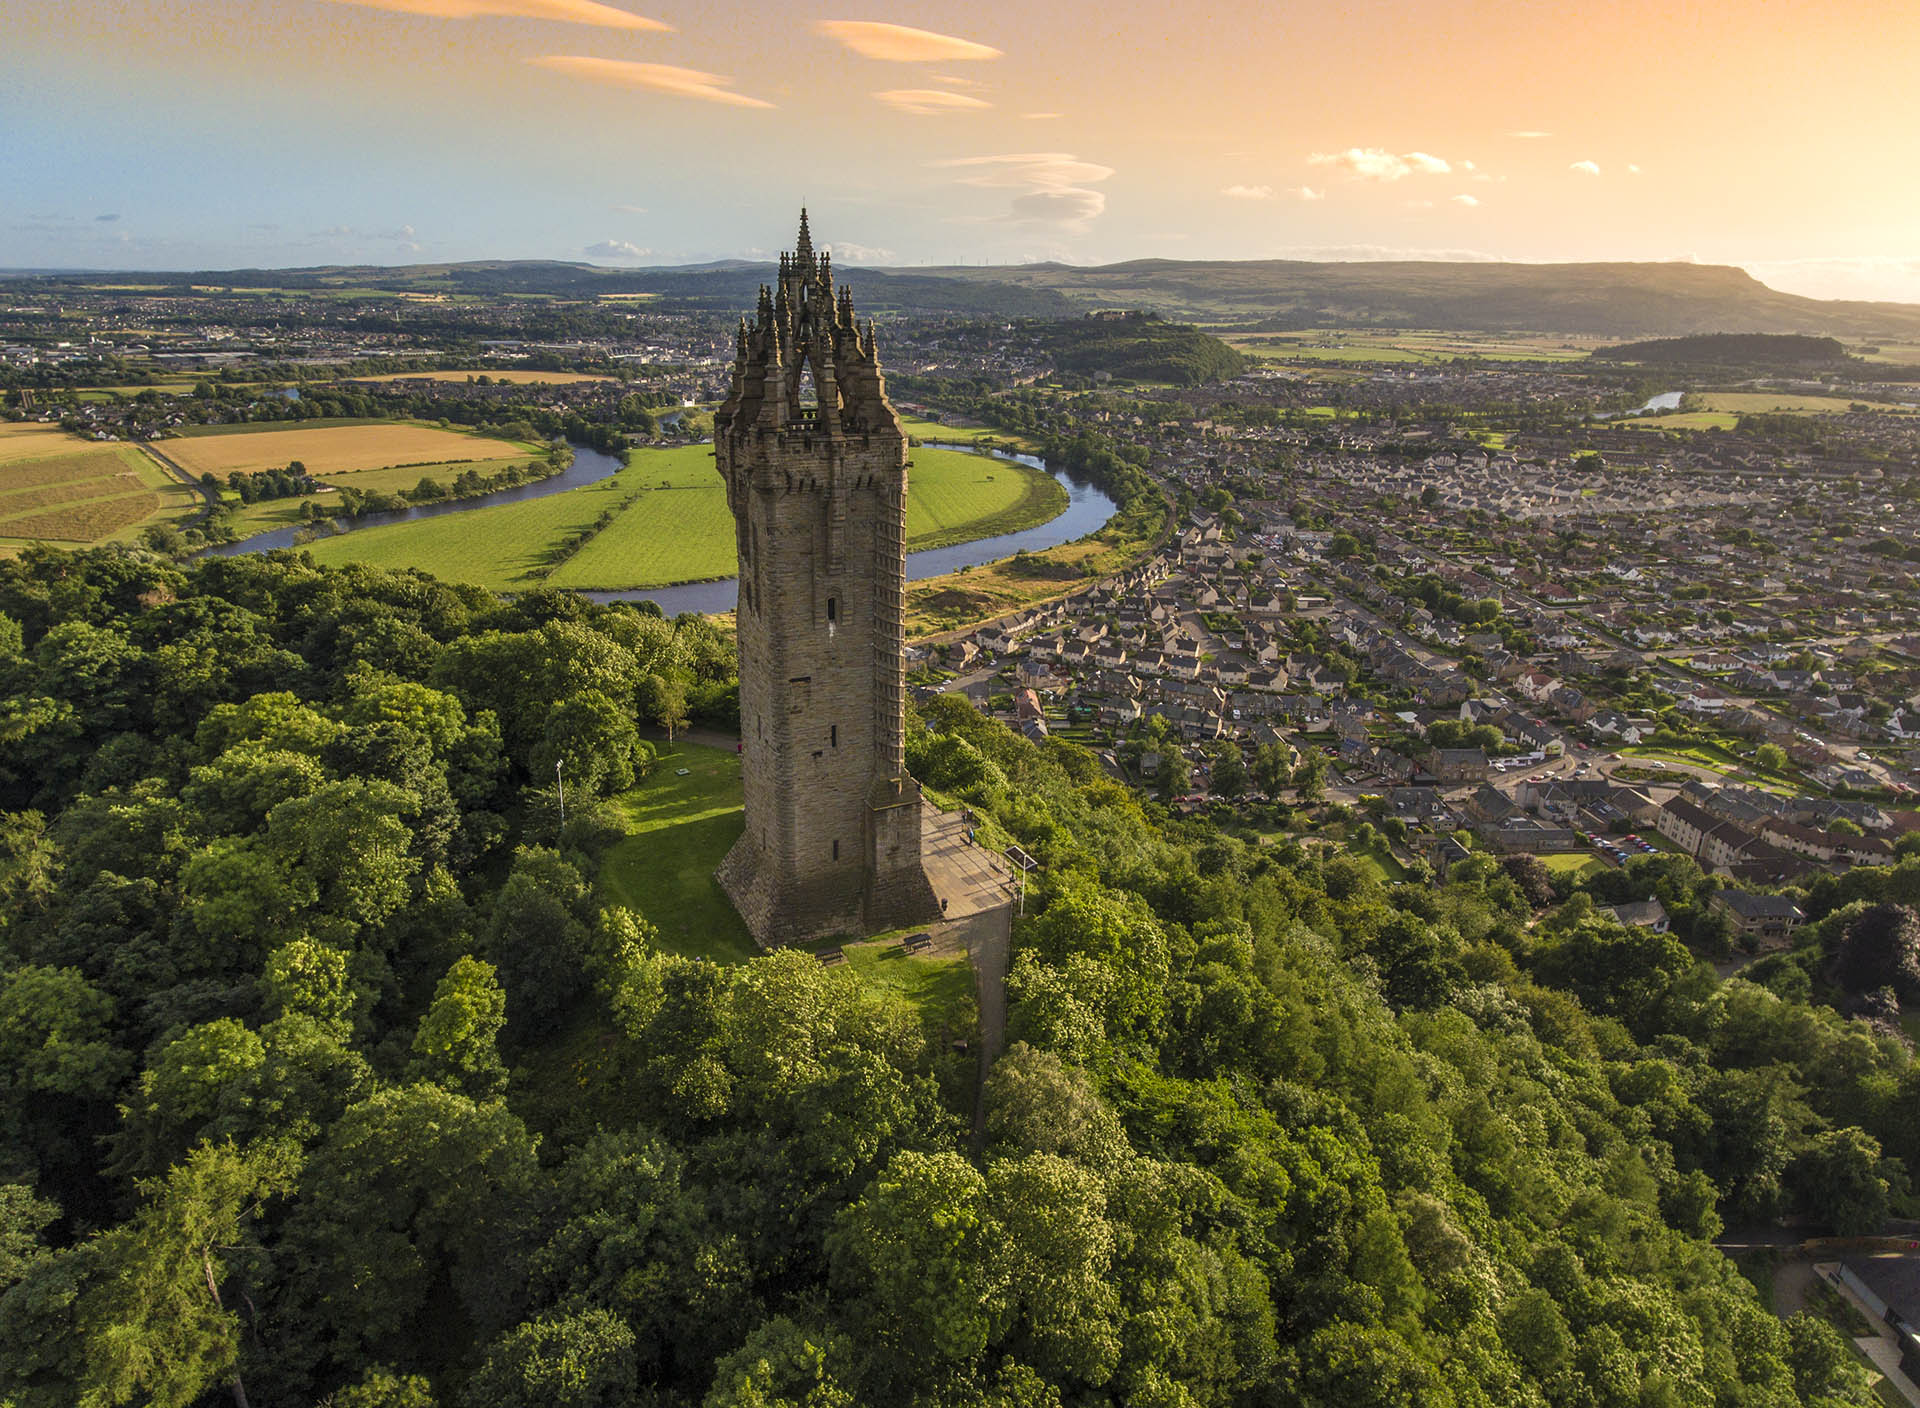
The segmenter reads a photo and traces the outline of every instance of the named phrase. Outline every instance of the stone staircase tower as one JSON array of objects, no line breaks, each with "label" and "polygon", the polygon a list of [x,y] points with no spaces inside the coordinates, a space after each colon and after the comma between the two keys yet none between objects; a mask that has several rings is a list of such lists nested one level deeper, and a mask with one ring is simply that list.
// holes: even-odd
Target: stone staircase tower
[{"label": "stone staircase tower", "polygon": [[922,864],[920,791],[903,766],[906,436],[885,392],[873,326],[856,326],[850,290],[833,285],[829,255],[815,253],[803,210],[795,250],[781,256],[777,288],[761,287],[755,318],[741,321],[729,395],[715,416],[715,456],[735,520],[739,569],[738,625],[745,830],[717,874],[757,941],[770,946],[837,934],[869,933],[936,920],[940,909]]}]

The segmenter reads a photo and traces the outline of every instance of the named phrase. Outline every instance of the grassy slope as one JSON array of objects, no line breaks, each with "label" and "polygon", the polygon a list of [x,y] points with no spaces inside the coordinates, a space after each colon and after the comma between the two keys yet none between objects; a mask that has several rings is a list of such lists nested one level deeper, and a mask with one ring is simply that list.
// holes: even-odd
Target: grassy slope
[{"label": "grassy slope", "polygon": [[407,422],[387,422],[353,425],[319,425],[295,422],[278,429],[252,427],[258,433],[192,437],[169,441],[162,447],[168,457],[196,475],[209,470],[223,478],[231,472],[282,468],[297,459],[316,475],[373,470],[394,465],[426,465],[464,459],[478,461],[538,454],[534,447]]},{"label": "grassy slope", "polygon": [[759,950],[712,874],[744,828],[740,758],[731,751],[682,743],[662,755],[651,776],[616,801],[627,819],[629,836],[606,855],[597,880],[600,902],[627,906],[642,914],[659,929],[661,945],[667,950],[727,962],[745,961]]}]

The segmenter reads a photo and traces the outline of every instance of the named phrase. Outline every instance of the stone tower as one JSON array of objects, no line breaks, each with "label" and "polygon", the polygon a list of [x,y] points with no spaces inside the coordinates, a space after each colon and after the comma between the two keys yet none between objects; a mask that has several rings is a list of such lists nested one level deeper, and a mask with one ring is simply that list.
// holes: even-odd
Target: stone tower
[{"label": "stone tower", "polygon": [[803,210],[795,251],[781,256],[777,289],[761,288],[755,320],[741,321],[729,395],[715,416],[715,455],[735,520],[739,569],[738,630],[746,830],[717,871],[719,880],[760,944],[775,945],[839,933],[868,933],[937,919],[940,909],[922,865],[920,790],[904,769],[904,627],[907,464],[905,432],[885,393],[872,324],[856,327],[850,289],[834,287],[827,253],[815,254]]}]

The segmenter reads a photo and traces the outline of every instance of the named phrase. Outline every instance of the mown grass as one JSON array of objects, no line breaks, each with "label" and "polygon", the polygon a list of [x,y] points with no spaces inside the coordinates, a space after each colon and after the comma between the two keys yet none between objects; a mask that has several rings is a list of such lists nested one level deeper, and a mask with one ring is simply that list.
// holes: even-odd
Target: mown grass
[{"label": "mown grass", "polygon": [[681,742],[663,751],[651,775],[615,801],[626,820],[629,834],[606,854],[597,877],[597,892],[602,904],[622,905],[642,913],[659,931],[662,949],[725,963],[741,962],[760,952],[713,874],[744,828],[741,762],[736,752]]},{"label": "mown grass", "polygon": [[440,577],[502,591],[525,590],[541,581],[540,571],[554,563],[557,546],[574,533],[590,530],[603,509],[622,507],[634,493],[619,475],[594,484],[541,498],[471,510],[427,519],[375,526],[316,541],[310,547],[316,560],[329,566],[358,561],[389,568],[417,567]]}]

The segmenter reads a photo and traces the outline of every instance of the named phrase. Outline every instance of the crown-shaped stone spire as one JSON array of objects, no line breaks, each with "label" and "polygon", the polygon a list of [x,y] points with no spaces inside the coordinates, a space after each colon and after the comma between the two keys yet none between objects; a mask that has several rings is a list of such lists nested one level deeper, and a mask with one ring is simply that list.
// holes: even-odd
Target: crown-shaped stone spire
[{"label": "crown-shaped stone spire", "polygon": [[796,263],[803,264],[810,263],[813,258],[813,252],[806,209],[802,207],[800,214],[799,227],[794,256]]}]

